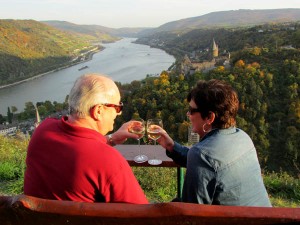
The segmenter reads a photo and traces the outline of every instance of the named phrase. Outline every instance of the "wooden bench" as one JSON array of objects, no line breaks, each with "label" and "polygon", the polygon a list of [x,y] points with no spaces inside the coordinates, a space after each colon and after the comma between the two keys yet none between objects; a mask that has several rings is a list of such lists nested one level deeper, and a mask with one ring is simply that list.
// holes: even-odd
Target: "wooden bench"
[{"label": "wooden bench", "polygon": [[88,225],[92,224],[99,225],[121,224],[128,225],[143,224],[141,225],[154,224],[168,225],[185,224],[215,225],[219,224],[223,225],[232,224],[236,225],[265,224],[300,224],[300,208],[277,208],[255,207],[220,206],[202,205],[174,202],[140,205],[121,203],[90,203],[52,200],[41,199],[24,195],[19,195],[15,196],[0,196],[0,225],[59,225],[63,224],[68,225]]}]

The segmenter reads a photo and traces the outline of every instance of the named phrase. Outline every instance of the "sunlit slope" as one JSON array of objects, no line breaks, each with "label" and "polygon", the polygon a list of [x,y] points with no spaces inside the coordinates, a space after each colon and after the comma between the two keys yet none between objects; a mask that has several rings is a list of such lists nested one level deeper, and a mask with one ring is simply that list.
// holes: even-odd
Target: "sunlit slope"
[{"label": "sunlit slope", "polygon": [[65,65],[73,60],[82,53],[90,49],[95,48],[90,42],[98,39],[92,36],[72,33],[60,30],[42,23],[32,20],[0,20],[0,86],[31,77],[37,74],[49,71]]},{"label": "sunlit slope", "polygon": [[0,48],[0,52],[26,59],[27,58],[34,58],[60,56],[69,56],[75,53],[80,49],[90,46],[89,39],[94,39],[89,36],[77,35],[65,32],[39,22],[32,20],[0,20],[0,40],[1,44]]}]

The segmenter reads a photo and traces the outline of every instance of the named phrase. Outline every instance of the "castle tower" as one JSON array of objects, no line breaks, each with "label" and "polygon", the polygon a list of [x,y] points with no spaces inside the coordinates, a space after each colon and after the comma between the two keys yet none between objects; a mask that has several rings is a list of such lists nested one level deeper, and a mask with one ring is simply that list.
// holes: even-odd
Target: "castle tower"
[{"label": "castle tower", "polygon": [[213,44],[212,51],[214,59],[216,57],[218,57],[218,45],[216,44],[214,38],[213,40]]},{"label": "castle tower", "polygon": [[181,70],[184,75],[187,75],[189,73],[190,69],[192,66],[192,64],[188,56],[186,55],[185,55],[181,64]]}]

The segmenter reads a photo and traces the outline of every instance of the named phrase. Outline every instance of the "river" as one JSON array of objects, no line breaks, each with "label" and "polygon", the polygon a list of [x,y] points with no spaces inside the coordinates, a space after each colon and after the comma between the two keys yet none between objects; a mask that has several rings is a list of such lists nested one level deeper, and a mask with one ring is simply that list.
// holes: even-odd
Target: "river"
[{"label": "river", "polygon": [[[92,60],[55,72],[43,76],[17,85],[1,89],[0,90],[0,114],[5,115],[7,114],[7,107],[16,106],[18,110],[17,113],[23,111],[26,102],[36,102],[49,100],[52,101],[63,102],[66,96],[69,92],[75,80],[81,75],[87,73],[102,73],[108,75],[115,81],[121,82],[122,84],[129,83],[134,80],[140,80],[146,77],[147,74],[160,74],[163,70],[167,70],[175,61],[174,57],[159,49],[148,47],[150,46],[131,43],[136,39],[130,38],[125,38],[117,42],[103,45],[106,49],[93,55]],[[79,71],[78,69],[88,65],[88,68]]]}]

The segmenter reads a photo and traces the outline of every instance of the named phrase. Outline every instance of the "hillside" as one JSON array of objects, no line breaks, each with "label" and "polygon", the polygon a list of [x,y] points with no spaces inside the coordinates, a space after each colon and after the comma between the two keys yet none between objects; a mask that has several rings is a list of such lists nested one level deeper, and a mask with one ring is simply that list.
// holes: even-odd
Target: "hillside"
[{"label": "hillside", "polygon": [[300,21],[300,9],[279,9],[257,10],[250,10],[242,9],[240,10],[235,10],[215,12],[209,13],[202,16],[194,17],[171,22],[164,24],[157,28],[151,31],[154,32],[165,31],[184,30],[188,30],[204,28],[210,28],[231,27],[250,26],[263,24],[268,23],[278,23],[296,21]]},{"label": "hillside", "polygon": [[300,48],[300,22],[291,22],[289,23],[279,23],[259,25],[247,28],[243,27],[237,28],[221,28],[199,29],[192,30],[185,33],[179,33],[168,31],[164,31],[160,32],[140,38],[136,41],[137,43],[149,45],[153,47],[160,48],[175,56],[177,59],[182,57],[187,54],[206,52],[206,49],[211,48],[213,39],[217,42],[220,52],[226,51],[233,52],[247,48],[260,47],[271,49],[280,48],[284,46],[291,46],[295,48]]},{"label": "hillside", "polygon": [[80,35],[60,30],[39,22],[32,20],[0,20],[0,86],[29,78],[38,74],[50,71],[66,65],[77,58],[79,60],[78,56],[82,53],[86,52],[91,49],[95,49],[95,46],[90,43],[98,39],[89,35]]},{"label": "hillside", "polygon": [[49,25],[54,27],[60,29],[67,31],[74,32],[81,34],[87,34],[97,38],[99,38],[103,40],[103,42],[109,42],[114,41],[117,39],[114,37],[136,37],[138,33],[144,30],[146,30],[149,28],[120,28],[116,29],[114,28],[110,28],[98,25],[80,25],[64,21],[40,21],[42,22]]},{"label": "hillside", "polygon": [[[110,42],[117,40],[122,36],[133,37],[144,37],[138,42],[163,49],[176,57],[195,50],[206,48],[214,36],[222,48],[231,51],[242,48],[260,40],[258,32],[250,32],[243,34],[241,27],[247,28],[266,23],[271,25],[279,22],[296,21],[300,21],[300,9],[277,9],[275,10],[243,10],[216,12],[210,13],[202,16],[184,19],[164,24],[157,28],[121,28],[117,29],[96,25],[79,25],[63,21],[47,21],[39,22],[32,20],[0,20],[0,86],[13,83],[43,73],[56,69],[81,60],[78,56],[83,53],[95,47],[91,43]],[[273,46],[276,45],[292,44],[298,46],[298,31],[293,39],[295,42],[291,43],[283,38],[276,42],[274,35],[269,38]],[[240,34],[232,33],[236,29],[240,29]],[[222,29],[228,28],[233,30],[223,30],[216,31],[216,28]],[[257,43],[261,46],[265,43]],[[233,38],[229,37],[234,34]],[[225,33],[226,37],[222,37]]]}]

